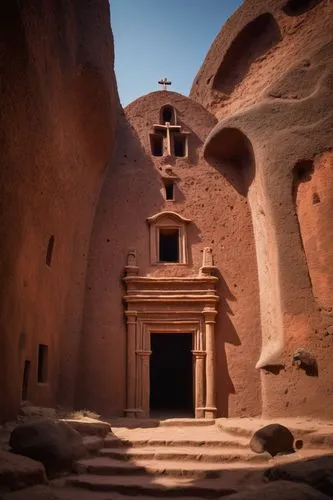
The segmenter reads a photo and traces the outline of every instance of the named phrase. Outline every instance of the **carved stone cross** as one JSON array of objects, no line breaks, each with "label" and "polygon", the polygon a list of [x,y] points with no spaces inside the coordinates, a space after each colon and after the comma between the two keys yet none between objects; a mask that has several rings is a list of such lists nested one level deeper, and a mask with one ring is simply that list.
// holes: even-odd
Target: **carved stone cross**
[{"label": "carved stone cross", "polygon": [[167,86],[172,84],[171,80],[170,82],[165,76],[165,78],[158,81],[159,84],[163,86],[163,90],[167,90]]},{"label": "carved stone cross", "polygon": [[168,154],[171,155],[171,132],[179,132],[182,126],[178,125],[172,125],[168,122],[167,121],[164,125],[160,124],[154,124],[153,126],[155,131],[166,132]]}]

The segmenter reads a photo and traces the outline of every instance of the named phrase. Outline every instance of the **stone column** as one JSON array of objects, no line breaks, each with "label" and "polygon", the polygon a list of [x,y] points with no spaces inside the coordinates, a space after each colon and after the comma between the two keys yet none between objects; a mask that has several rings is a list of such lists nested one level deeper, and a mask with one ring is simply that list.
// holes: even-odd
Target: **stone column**
[{"label": "stone column", "polygon": [[127,311],[125,312],[127,319],[127,402],[126,400],[127,407],[125,410],[125,416],[130,417],[135,417],[136,415],[136,380],[136,335],[137,315],[137,311]]},{"label": "stone column", "polygon": [[204,410],[205,418],[215,418],[217,410],[215,400],[215,327],[215,323],[216,309],[207,306],[203,311],[205,322],[205,333],[206,355],[206,404]]},{"label": "stone column", "polygon": [[151,350],[143,351],[139,353],[142,360],[142,416],[149,417],[150,405],[150,369],[149,369]]},{"label": "stone column", "polygon": [[197,350],[192,351],[194,357],[195,369],[195,418],[204,418],[204,363],[206,352]]}]

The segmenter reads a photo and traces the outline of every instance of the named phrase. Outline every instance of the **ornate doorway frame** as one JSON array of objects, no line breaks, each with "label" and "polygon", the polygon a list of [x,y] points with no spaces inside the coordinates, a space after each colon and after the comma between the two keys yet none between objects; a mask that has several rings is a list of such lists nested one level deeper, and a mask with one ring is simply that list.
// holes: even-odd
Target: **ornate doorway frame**
[{"label": "ornate doorway frame", "polygon": [[[130,251],[124,279],[126,290],[124,297],[127,326],[127,393],[125,415],[129,417],[149,417],[150,405],[149,399],[150,389],[149,357],[151,353],[151,334],[160,332],[167,333],[192,333],[193,338],[194,378],[194,410],[195,418],[216,418],[215,389],[215,320],[217,312],[216,308],[219,298],[215,288],[219,278],[213,275],[214,266],[202,267],[198,276],[188,277],[153,277],[139,276],[139,269],[136,265],[135,251]],[[172,369],[172,361],[169,368]]]}]

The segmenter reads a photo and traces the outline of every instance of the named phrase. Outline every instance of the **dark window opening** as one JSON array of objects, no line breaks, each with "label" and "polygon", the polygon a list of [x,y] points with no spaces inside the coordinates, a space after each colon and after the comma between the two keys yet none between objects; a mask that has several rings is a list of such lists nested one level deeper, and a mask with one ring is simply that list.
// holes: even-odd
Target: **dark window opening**
[{"label": "dark window opening", "polygon": [[174,124],[174,111],[172,107],[170,106],[166,106],[162,108],[162,123],[164,124],[167,122],[171,123],[169,124]]},{"label": "dark window opening", "polygon": [[43,344],[39,344],[38,349],[38,383],[45,383],[47,382],[48,372],[48,346]]},{"label": "dark window opening", "polygon": [[24,401],[28,400],[28,389],[29,385],[30,369],[30,362],[29,360],[25,360],[23,374],[22,388],[22,392],[21,397],[22,401]]},{"label": "dark window opening", "polygon": [[185,157],[186,155],[186,136],[183,134],[174,134],[174,153],[176,157]]},{"label": "dark window opening", "polygon": [[173,201],[174,199],[174,183],[171,183],[169,182],[165,184],[165,190],[166,200],[170,200]]},{"label": "dark window opening", "polygon": [[313,192],[312,198],[312,202],[313,204],[317,204],[320,203],[321,199],[320,201],[320,197],[319,194],[315,192],[314,194]]},{"label": "dark window opening", "polygon": [[[188,333],[154,333],[151,336],[151,346],[152,354],[150,357],[150,406],[151,414],[156,414],[167,415],[172,412],[171,416],[193,416],[193,370],[192,347],[192,335]],[[172,366],[170,366],[170,359],[172,359]]]},{"label": "dark window opening", "polygon": [[51,266],[52,260],[54,247],[55,239],[54,235],[52,235],[49,239],[46,256],[46,263],[50,268]]},{"label": "dark window opening", "polygon": [[150,137],[151,151],[153,156],[163,156],[163,135],[161,134],[151,134]]},{"label": "dark window opening", "polygon": [[179,262],[179,229],[169,228],[159,228],[159,262]]}]

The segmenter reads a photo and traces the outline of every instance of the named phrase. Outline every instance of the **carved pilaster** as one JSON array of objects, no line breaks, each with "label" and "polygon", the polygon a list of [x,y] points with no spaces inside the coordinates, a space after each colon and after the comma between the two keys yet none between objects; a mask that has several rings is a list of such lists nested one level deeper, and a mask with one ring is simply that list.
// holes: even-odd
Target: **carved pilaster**
[{"label": "carved pilaster", "polygon": [[141,394],[142,408],[141,410],[142,416],[147,417],[149,416],[150,402],[150,379],[149,366],[150,356],[152,352],[148,350],[137,351],[137,355],[141,358],[142,374],[142,383],[141,387],[142,391]]},{"label": "carved pilaster", "polygon": [[215,418],[217,410],[215,399],[215,330],[215,317],[217,313],[215,308],[205,307],[203,311],[205,323],[206,357],[206,403],[204,411],[205,415],[205,418]]},{"label": "carved pilaster", "polygon": [[204,413],[204,365],[205,361],[206,353],[205,351],[194,350],[192,352],[194,357],[195,371],[195,418],[203,418],[205,414]]},{"label": "carved pilaster", "polygon": [[126,401],[127,407],[125,410],[125,415],[128,417],[135,417],[137,410],[135,407],[136,401],[136,353],[135,355],[136,347],[136,337],[137,315],[137,311],[127,311],[125,312],[127,319],[127,396]]}]

